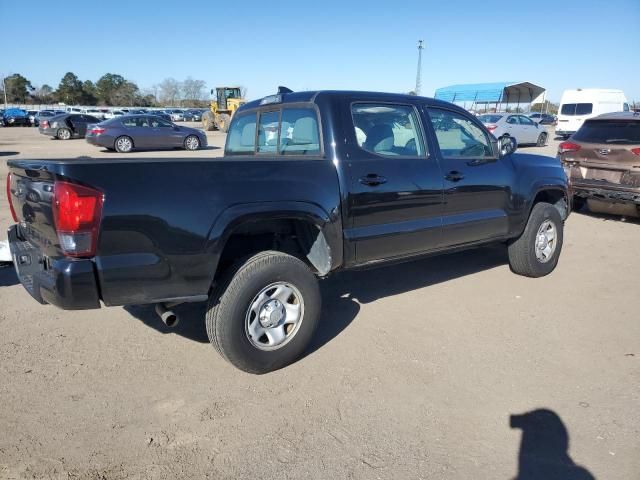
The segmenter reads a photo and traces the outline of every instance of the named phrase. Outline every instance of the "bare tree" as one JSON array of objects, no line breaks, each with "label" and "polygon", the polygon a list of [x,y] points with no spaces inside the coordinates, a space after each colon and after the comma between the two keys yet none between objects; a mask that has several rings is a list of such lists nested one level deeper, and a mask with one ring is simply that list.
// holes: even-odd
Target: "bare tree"
[{"label": "bare tree", "polygon": [[240,86],[240,93],[242,98],[246,99],[247,97],[247,91],[248,91],[247,87],[243,86]]},{"label": "bare tree", "polygon": [[175,78],[169,77],[164,80],[159,84],[160,96],[160,101],[163,103],[167,103],[174,107],[179,97],[181,84]]},{"label": "bare tree", "polygon": [[182,97],[185,102],[188,106],[194,106],[205,97],[204,90],[205,92],[205,82],[202,80],[195,80],[191,77],[187,77],[182,83]]}]

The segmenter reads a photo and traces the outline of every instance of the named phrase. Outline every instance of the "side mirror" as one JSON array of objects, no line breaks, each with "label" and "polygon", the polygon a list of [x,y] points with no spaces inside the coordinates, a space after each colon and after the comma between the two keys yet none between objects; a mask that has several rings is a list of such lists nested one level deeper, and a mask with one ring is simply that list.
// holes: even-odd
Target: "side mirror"
[{"label": "side mirror", "polygon": [[512,137],[504,137],[493,144],[498,151],[498,157],[503,158],[512,154],[517,150],[517,144],[516,140]]}]

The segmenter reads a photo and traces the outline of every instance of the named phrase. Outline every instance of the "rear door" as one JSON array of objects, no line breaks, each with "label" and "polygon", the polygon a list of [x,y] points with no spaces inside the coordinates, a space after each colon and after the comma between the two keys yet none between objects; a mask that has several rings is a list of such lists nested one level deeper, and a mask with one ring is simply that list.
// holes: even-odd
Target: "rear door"
[{"label": "rear door", "polygon": [[122,118],[122,126],[126,129],[127,133],[132,139],[136,148],[148,148],[153,146],[153,136],[148,117],[143,117],[133,116],[131,117],[126,117]]},{"label": "rear door", "polygon": [[539,129],[538,124],[529,118],[523,115],[517,115],[520,125],[521,129],[523,132],[523,140],[519,143],[524,143],[531,144],[536,143],[538,138],[539,133]]},{"label": "rear door", "polygon": [[443,246],[447,247],[468,244],[505,237],[509,230],[507,213],[510,203],[513,171],[508,158],[500,159],[495,156],[489,135],[475,118],[462,112],[441,108],[431,107],[427,109],[433,133],[438,145],[437,156],[444,172],[444,191]]},{"label": "rear door", "polygon": [[443,185],[442,173],[436,159],[428,153],[428,146],[423,132],[422,121],[417,107],[409,104],[362,101],[345,105],[343,118],[346,129],[349,181],[350,186],[347,203],[347,209],[350,225],[345,230],[346,239],[355,247],[356,263],[364,263],[419,253],[437,248],[440,242],[443,207],[442,189]]}]

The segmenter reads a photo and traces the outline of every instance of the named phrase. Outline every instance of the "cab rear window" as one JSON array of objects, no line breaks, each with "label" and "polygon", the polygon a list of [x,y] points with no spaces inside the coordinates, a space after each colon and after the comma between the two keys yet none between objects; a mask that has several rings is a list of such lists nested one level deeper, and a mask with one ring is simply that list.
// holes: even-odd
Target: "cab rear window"
[{"label": "cab rear window", "polygon": [[593,109],[593,103],[569,103],[567,104],[563,104],[561,110],[561,115],[570,116],[587,115],[592,113]]},{"label": "cab rear window", "polygon": [[285,107],[279,109],[238,115],[233,121],[230,128],[225,149],[225,155],[262,155],[309,156],[321,154],[319,128],[316,110],[310,107]]},{"label": "cab rear window", "polygon": [[612,144],[640,144],[640,121],[604,121],[592,120],[584,123],[583,126],[572,136],[575,140],[589,143]]}]

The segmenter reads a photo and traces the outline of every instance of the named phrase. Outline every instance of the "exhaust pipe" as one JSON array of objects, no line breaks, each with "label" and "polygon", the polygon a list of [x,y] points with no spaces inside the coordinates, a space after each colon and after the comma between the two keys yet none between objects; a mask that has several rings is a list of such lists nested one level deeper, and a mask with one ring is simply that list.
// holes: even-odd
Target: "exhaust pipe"
[{"label": "exhaust pipe", "polygon": [[175,312],[169,308],[167,304],[161,303],[155,304],[155,310],[157,314],[163,322],[167,327],[172,328],[176,326],[179,322],[179,318]]}]

